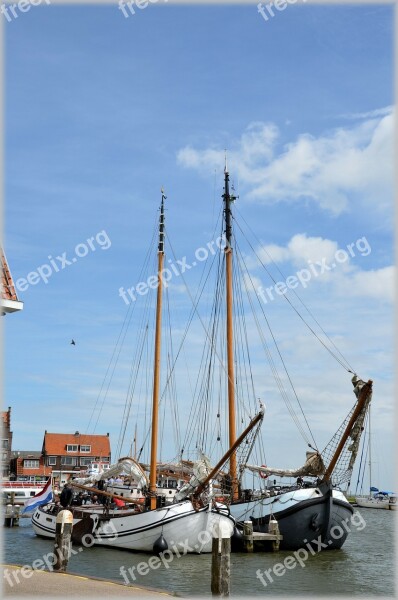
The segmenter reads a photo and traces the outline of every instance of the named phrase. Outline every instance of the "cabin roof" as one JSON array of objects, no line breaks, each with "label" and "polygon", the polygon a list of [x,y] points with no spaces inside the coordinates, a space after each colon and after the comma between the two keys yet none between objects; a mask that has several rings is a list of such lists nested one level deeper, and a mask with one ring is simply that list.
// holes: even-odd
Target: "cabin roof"
[{"label": "cabin roof", "polygon": [[102,457],[106,457],[110,456],[110,440],[108,435],[81,434],[77,432],[69,434],[61,433],[51,433],[45,432],[43,444],[43,453],[47,455],[62,455],[71,456],[81,454],[80,447],[78,453],[67,452],[66,447],[68,445],[91,445],[91,450],[86,456]]}]

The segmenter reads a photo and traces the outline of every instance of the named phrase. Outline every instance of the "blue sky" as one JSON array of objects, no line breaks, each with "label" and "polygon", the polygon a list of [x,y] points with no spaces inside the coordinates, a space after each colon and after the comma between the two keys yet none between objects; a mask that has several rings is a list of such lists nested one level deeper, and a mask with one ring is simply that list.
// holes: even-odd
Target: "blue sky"
[{"label": "blue sky", "polygon": [[[393,68],[393,8],[388,6],[289,6],[266,23],[254,6],[181,7],[154,4],[126,19],[117,7],[36,7],[5,26],[6,118],[5,248],[15,281],[62,253],[73,256],[75,246],[104,231],[111,244],[105,251],[99,246],[72,265],[20,293],[25,305],[23,313],[6,317],[6,379],[4,405],[13,407],[14,449],[40,448],[44,431],[85,431],[127,309],[117,290],[135,284],[153,229],[162,184],[168,193],[168,223],[177,256],[189,255],[210,240],[222,192],[223,148],[229,149],[231,176],[240,195],[238,209],[287,275],[365,236],[373,250],[367,257],[358,254],[335,272],[299,291],[362,377],[375,380],[374,423],[375,447],[379,446],[380,486],[392,486],[392,467],[387,464],[393,448],[392,322],[393,240],[392,142]],[[284,320],[279,332],[314,426],[327,441],[351,405],[350,380],[342,370],[330,365],[317,348],[307,344],[294,324]],[[283,424],[284,453],[274,449],[278,437],[264,425],[270,460],[294,466],[297,451],[304,457],[305,447],[291,440],[292,426],[270,399],[269,414]],[[96,432],[110,432],[115,447],[126,388],[123,368]],[[179,318],[183,324],[191,305],[180,289]],[[259,393],[267,395],[267,382],[258,361]],[[252,276],[267,284],[254,264]],[[188,280],[194,285],[199,277],[194,270]],[[124,370],[130,356],[126,350]]]}]

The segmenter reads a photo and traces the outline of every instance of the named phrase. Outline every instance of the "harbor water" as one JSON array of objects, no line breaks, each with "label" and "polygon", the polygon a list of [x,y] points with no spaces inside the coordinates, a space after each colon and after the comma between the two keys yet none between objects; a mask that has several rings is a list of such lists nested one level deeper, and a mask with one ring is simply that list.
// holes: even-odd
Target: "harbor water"
[{"label": "harbor water", "polygon": [[[282,563],[289,555],[294,556],[294,552],[259,553],[249,554],[231,554],[231,594],[239,596],[287,595],[324,596],[395,596],[395,512],[385,510],[361,509],[361,514],[366,524],[361,530],[354,526],[342,550],[325,551],[306,557],[302,552],[302,562],[295,560],[295,567],[290,569],[274,568],[277,563]],[[71,556],[68,567],[70,573],[104,578],[161,589],[183,596],[211,596],[210,585],[211,555],[189,555],[173,558],[171,562],[155,569],[147,567],[149,555],[98,547],[85,548],[76,546],[77,553]],[[53,541],[35,536],[29,519],[22,518],[19,527],[3,528],[4,540],[4,562],[9,564],[32,565],[34,561],[42,558],[53,549]],[[143,574],[137,574],[138,563],[145,563],[140,569]],[[263,573],[268,570],[269,577]],[[258,574],[262,574],[262,581]]]}]

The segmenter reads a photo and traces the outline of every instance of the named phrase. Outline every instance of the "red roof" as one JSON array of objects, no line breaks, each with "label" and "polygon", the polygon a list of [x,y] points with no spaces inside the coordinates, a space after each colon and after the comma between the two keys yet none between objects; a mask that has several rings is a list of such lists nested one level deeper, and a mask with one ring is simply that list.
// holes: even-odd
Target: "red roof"
[{"label": "red roof", "polygon": [[66,447],[68,445],[90,445],[92,450],[88,453],[83,453],[89,456],[107,457],[110,456],[110,441],[109,436],[105,435],[78,434],[47,433],[46,431],[44,438],[43,447],[43,452],[47,455],[66,455],[70,456],[77,455],[81,455],[80,448],[76,454],[72,452],[67,452]]},{"label": "red roof", "polygon": [[7,300],[18,301],[18,297],[15,288],[14,284],[4,251],[0,246],[1,273],[1,298]]}]

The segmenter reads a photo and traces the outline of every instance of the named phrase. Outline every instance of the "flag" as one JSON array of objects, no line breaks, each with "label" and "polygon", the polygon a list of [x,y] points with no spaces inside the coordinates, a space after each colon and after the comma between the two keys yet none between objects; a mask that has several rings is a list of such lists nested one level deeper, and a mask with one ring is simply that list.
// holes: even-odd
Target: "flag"
[{"label": "flag", "polygon": [[52,501],[53,497],[52,484],[52,477],[50,477],[42,490],[33,497],[29,498],[24,504],[24,509],[23,507],[22,513],[35,510],[39,506],[44,505]]}]

